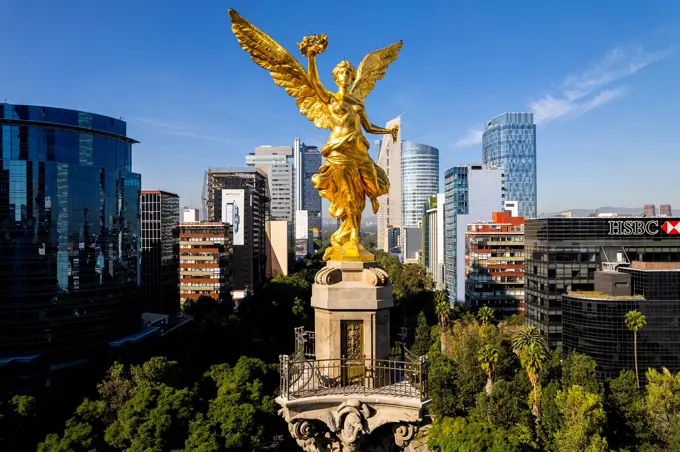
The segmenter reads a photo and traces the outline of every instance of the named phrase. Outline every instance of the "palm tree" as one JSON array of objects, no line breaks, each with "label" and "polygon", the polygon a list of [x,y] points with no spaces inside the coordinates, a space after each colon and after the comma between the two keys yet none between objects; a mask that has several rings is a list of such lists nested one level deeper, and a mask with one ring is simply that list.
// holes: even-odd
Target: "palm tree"
[{"label": "palm tree", "polygon": [[482,325],[486,325],[490,323],[494,318],[494,313],[492,309],[487,306],[482,306],[479,311],[477,315],[479,320]]},{"label": "palm tree", "polygon": [[446,340],[447,326],[451,319],[451,309],[446,294],[442,291],[436,291],[434,299],[435,307],[435,311],[439,319],[440,331],[440,347],[443,354],[446,350],[446,346],[447,338]]},{"label": "palm tree", "polygon": [[533,326],[521,326],[515,333],[512,338],[512,344],[513,352],[519,357],[522,349],[534,343],[541,342],[545,347],[545,339],[539,329]]},{"label": "palm tree", "polygon": [[634,352],[635,370],[637,383],[637,387],[640,388],[639,372],[638,367],[637,339],[637,334],[638,330],[645,327],[647,323],[645,316],[641,313],[637,311],[631,311],[626,314],[625,319],[625,323],[628,329],[634,333]]},{"label": "palm tree", "polygon": [[541,420],[540,403],[540,396],[541,388],[539,380],[539,375],[548,356],[545,338],[537,328],[533,326],[522,326],[515,334],[512,339],[513,352],[519,356],[520,362],[526,373],[532,385],[533,389],[529,397],[536,423],[539,424]]},{"label": "palm tree", "polygon": [[442,291],[436,291],[434,299],[436,313],[439,319],[440,326],[442,330],[447,326],[451,316],[451,311],[449,303],[445,293]]},{"label": "palm tree", "polygon": [[492,374],[499,359],[499,353],[497,348],[490,344],[487,344],[478,350],[477,359],[481,369],[487,374],[487,382],[485,388],[487,396],[491,396],[493,384]]}]

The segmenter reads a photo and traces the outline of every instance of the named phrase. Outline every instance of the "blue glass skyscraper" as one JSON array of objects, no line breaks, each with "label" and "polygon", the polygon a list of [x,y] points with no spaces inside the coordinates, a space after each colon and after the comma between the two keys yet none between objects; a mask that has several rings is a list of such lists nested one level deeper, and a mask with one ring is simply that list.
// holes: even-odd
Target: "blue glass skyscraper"
[{"label": "blue glass skyscraper", "polygon": [[126,136],[126,123],[118,119],[80,111],[38,106],[0,104],[0,273],[0,363],[12,362],[12,358],[19,357],[26,362],[45,356],[50,363],[70,362],[106,353],[109,342],[140,330],[139,266],[140,260],[140,175],[132,171],[132,146],[136,141]]},{"label": "blue glass skyscraper", "polygon": [[402,153],[401,157],[402,175],[402,191],[403,195],[402,206],[402,228],[418,228],[424,212],[424,206],[432,195],[436,195],[439,190],[439,150],[431,146],[402,140]]},{"label": "blue glass skyscraper", "polygon": [[532,113],[504,113],[487,122],[483,136],[483,164],[490,166],[502,167],[505,171],[505,182],[506,186],[505,201],[517,201],[519,205],[518,215],[530,218],[537,218],[536,126],[534,122]]},{"label": "blue glass skyscraper", "polygon": [[320,150],[315,146],[307,145],[298,138],[296,138],[293,150],[294,158],[294,175],[293,179],[294,201],[294,209],[297,211],[306,211],[308,218],[306,228],[315,228],[321,230],[322,226],[322,200],[318,191],[312,186],[311,179],[313,175],[319,172],[319,169],[322,164],[322,158]]}]

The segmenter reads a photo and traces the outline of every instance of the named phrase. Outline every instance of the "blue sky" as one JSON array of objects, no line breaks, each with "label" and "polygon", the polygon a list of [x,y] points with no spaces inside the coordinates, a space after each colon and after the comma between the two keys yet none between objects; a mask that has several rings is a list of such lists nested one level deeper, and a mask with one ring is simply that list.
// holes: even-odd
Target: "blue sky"
[{"label": "blue sky", "polygon": [[319,59],[319,69],[328,88],[333,86],[329,71],[344,57],[357,64],[366,53],[402,39],[404,50],[367,99],[369,118],[378,125],[403,112],[403,138],[439,147],[441,172],[455,164],[481,161],[480,130],[487,119],[506,111],[534,111],[538,122],[538,181],[539,211],[668,203],[679,209],[680,131],[680,4],[677,0],[475,1],[346,1],[340,9],[335,1],[231,1],[119,0],[112,2],[85,0],[0,0],[3,40],[0,97],[12,102],[80,109],[126,119],[130,136],[142,142],[133,151],[134,170],[142,174],[143,188],[158,188],[180,193],[182,203],[199,206],[204,170],[209,166],[244,167],[244,156],[259,144],[291,145],[296,136],[311,144],[323,145],[327,134],[299,115],[292,98],[272,83],[268,74],[251,61],[232,36],[226,9],[231,6],[299,57],[296,45],[304,35],[323,33],[329,36],[329,48]]}]

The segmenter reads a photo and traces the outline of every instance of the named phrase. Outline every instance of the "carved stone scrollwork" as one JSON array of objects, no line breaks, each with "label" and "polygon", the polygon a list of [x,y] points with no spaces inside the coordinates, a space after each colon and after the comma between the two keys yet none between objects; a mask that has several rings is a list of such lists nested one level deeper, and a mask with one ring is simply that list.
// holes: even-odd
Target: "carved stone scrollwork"
[{"label": "carved stone scrollwork", "polygon": [[394,438],[395,444],[399,447],[404,447],[408,446],[409,442],[414,439],[418,431],[418,426],[414,424],[408,423],[402,423],[394,426],[393,428]]},{"label": "carved stone scrollwork", "polygon": [[327,266],[318,271],[315,277],[315,283],[322,285],[332,285],[338,283],[342,280],[342,271],[339,269]]},{"label": "carved stone scrollwork", "polygon": [[288,424],[290,434],[296,441],[301,448],[306,452],[319,452],[327,450],[327,443],[320,438],[317,438],[318,433],[314,427],[313,423],[308,420],[296,420]]},{"label": "carved stone scrollwork", "polygon": [[370,406],[355,399],[350,399],[339,406],[334,416],[336,427],[335,432],[343,446],[343,452],[352,452],[358,450],[362,435],[370,433],[367,423],[367,419],[371,417],[374,413]]},{"label": "carved stone scrollwork", "polygon": [[294,439],[299,440],[306,440],[312,438],[314,431],[313,425],[310,421],[306,420],[297,420],[292,422],[288,425],[290,434]]},{"label": "carved stone scrollwork", "polygon": [[291,435],[305,452],[391,452],[404,449],[418,443],[414,439],[419,431],[420,421],[399,421],[395,424],[390,422],[385,423],[381,418],[381,414],[372,407],[356,399],[349,399],[334,410],[328,410],[326,415],[312,419],[294,419],[289,422],[289,430]]},{"label": "carved stone scrollwork", "polygon": [[388,280],[388,275],[386,271],[380,268],[376,267],[371,267],[373,268],[364,269],[362,274],[364,281],[368,284],[375,286],[383,286],[387,284]]}]

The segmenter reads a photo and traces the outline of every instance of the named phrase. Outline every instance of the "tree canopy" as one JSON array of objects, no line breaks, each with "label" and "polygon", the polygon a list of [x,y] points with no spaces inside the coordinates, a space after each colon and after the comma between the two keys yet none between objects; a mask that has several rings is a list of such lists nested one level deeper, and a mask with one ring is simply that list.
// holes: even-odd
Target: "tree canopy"
[{"label": "tree canopy", "polygon": [[[404,326],[408,331],[404,340],[414,354],[428,355],[429,412],[435,418],[427,439],[431,451],[589,451],[642,452],[680,450],[680,376],[666,369],[650,369],[645,373],[647,385],[638,389],[634,370],[625,370],[616,379],[599,380],[597,364],[587,355],[548,350],[542,332],[524,324],[523,315],[496,320],[490,308],[469,311],[457,303],[451,310],[444,293],[437,291],[422,266],[401,264],[394,256],[376,250],[376,258],[387,271],[394,291],[395,307],[391,313],[391,337],[393,344]],[[138,362],[112,363],[106,372],[100,373],[95,384],[69,408],[66,422],[62,416],[58,426],[43,423],[46,412],[38,398],[17,394],[0,404],[0,450],[52,452],[132,451],[157,452],[215,452],[249,450],[298,450],[277,412],[278,355],[292,353],[294,346],[293,326],[313,327],[314,312],[309,304],[314,276],[323,265],[319,253],[296,262],[290,275],[273,277],[258,286],[234,311],[228,303],[203,296],[186,307],[195,320],[181,347],[163,349],[163,354]],[[622,319],[634,333],[645,325],[638,315],[634,320]]]}]

